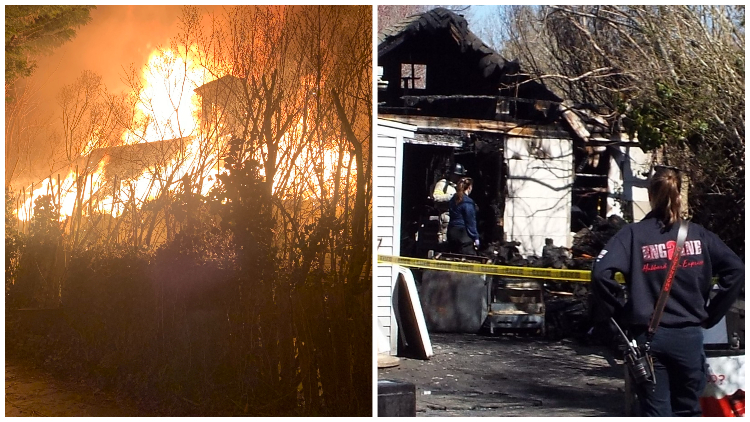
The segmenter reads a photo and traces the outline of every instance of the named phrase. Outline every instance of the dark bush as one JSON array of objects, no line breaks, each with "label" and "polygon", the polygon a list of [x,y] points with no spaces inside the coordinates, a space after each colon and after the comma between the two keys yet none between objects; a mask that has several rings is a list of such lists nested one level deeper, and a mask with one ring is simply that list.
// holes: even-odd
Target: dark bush
[{"label": "dark bush", "polygon": [[60,289],[64,266],[62,262],[64,260],[62,242],[62,235],[59,222],[59,210],[54,206],[51,195],[46,195],[37,198],[34,202],[34,213],[30,223],[29,235],[24,243],[22,237],[6,224],[6,247],[10,249],[6,255],[6,277],[11,276],[11,285],[6,278],[7,307],[16,308],[54,308],[59,306]]}]

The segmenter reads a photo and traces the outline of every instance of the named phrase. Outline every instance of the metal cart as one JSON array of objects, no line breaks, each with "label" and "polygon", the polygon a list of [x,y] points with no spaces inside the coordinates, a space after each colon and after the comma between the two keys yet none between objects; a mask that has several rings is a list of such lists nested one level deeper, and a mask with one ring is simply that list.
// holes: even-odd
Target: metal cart
[{"label": "metal cart", "polygon": [[493,335],[496,331],[529,334],[535,334],[544,335],[545,323],[544,287],[542,282],[525,279],[518,279],[499,277],[493,277],[488,284],[488,315],[485,321],[485,327]]}]

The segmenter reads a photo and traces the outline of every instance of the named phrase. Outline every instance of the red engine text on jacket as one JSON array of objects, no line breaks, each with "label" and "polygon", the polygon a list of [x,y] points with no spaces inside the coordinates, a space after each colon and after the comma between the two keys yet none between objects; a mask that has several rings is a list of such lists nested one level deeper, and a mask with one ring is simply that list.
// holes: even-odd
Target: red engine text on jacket
[{"label": "red engine text on jacket", "polygon": [[[661,259],[671,259],[674,250],[676,246],[676,241],[670,241],[665,243],[641,246],[644,261],[651,261]],[[683,256],[702,255],[702,246],[700,240],[691,240],[685,242],[681,254]]]}]

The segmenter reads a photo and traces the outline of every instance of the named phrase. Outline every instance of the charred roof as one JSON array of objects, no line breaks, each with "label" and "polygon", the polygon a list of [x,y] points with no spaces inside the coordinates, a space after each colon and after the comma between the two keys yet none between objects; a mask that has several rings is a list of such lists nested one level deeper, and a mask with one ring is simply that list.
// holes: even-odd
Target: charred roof
[{"label": "charred roof", "polygon": [[[435,51],[429,51],[429,47],[438,48],[439,53],[444,51],[445,44],[450,44],[454,49],[453,53],[458,53],[474,59],[477,71],[482,75],[482,79],[496,82],[503,74],[516,73],[521,69],[517,61],[508,61],[487,45],[478,37],[468,29],[468,23],[464,17],[444,8],[437,8],[422,14],[411,16],[389,28],[384,29],[379,35],[378,59],[387,60],[390,55],[408,55],[417,62],[429,62]],[[493,87],[487,87],[493,92]]]},{"label": "charred roof", "polygon": [[[423,13],[411,16],[378,32],[378,64],[383,70],[379,75],[378,112],[381,116],[398,115],[408,120],[408,116],[426,116],[450,125],[448,118],[476,119],[485,123],[473,125],[480,131],[511,133],[526,128],[544,125],[556,126],[566,131],[576,140],[586,142],[605,142],[621,130],[616,115],[602,116],[592,105],[576,104],[569,100],[563,100],[544,85],[525,74],[517,61],[507,59],[487,45],[469,29],[467,20],[455,12],[439,7]],[[432,121],[428,126],[441,127],[445,126]]]},{"label": "charred roof", "polygon": [[389,83],[379,94],[380,111],[387,113],[432,115],[436,116],[493,119],[508,115],[521,119],[549,119],[549,110],[556,108],[561,99],[541,84],[524,75],[518,62],[508,60],[487,45],[469,29],[465,18],[445,8],[437,8],[421,14],[412,16],[379,32],[378,63],[383,69],[382,79]]}]

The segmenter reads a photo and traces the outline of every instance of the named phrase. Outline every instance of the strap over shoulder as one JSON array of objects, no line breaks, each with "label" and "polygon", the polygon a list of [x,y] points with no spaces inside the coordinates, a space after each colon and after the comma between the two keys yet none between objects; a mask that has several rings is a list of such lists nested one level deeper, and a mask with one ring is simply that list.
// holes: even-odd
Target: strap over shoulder
[{"label": "strap over shoulder", "polygon": [[668,298],[673,280],[688,233],[688,221],[681,218],[676,245],[668,270],[667,277],[664,283],[648,328],[648,338],[652,338],[658,326]]}]

